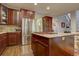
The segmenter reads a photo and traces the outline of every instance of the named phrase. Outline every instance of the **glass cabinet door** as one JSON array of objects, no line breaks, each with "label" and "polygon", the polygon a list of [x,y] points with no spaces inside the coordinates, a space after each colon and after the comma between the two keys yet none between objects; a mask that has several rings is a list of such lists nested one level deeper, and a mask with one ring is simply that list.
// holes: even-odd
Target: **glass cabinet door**
[{"label": "glass cabinet door", "polygon": [[1,20],[0,24],[7,24],[7,19],[8,19],[7,15],[8,11],[6,7],[2,6],[1,7]]}]

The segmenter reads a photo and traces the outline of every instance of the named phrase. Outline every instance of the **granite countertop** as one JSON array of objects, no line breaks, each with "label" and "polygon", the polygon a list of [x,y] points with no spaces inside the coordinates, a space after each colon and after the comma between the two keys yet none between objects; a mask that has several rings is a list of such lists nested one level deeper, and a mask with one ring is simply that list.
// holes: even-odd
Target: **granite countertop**
[{"label": "granite countertop", "polygon": [[31,33],[37,35],[48,38],[60,37],[72,35],[78,35],[79,33],[79,32],[74,32],[70,33]]},{"label": "granite countertop", "polygon": [[8,33],[6,31],[1,31],[0,34]]},{"label": "granite countertop", "polygon": [[22,32],[20,31],[1,31],[0,34],[9,33],[18,32]]},{"label": "granite countertop", "polygon": [[21,32],[21,27],[20,27],[13,25],[0,25],[0,34],[7,33],[12,33],[17,32]]}]

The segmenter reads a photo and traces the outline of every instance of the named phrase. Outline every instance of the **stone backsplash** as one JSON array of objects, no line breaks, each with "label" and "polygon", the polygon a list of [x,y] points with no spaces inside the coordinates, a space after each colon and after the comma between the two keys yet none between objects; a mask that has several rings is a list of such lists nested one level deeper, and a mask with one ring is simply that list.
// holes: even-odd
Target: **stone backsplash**
[{"label": "stone backsplash", "polygon": [[15,29],[22,29],[20,27],[12,25],[0,25],[0,32],[4,31],[13,32],[17,30]]}]

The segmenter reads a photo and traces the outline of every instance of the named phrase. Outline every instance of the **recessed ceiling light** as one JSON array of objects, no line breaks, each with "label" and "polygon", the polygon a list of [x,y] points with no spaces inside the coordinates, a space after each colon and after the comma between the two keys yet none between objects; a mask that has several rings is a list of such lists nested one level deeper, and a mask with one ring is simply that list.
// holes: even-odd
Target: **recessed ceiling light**
[{"label": "recessed ceiling light", "polygon": [[48,6],[45,8],[48,10],[51,8]]},{"label": "recessed ceiling light", "polygon": [[37,3],[34,3],[34,5],[37,5]]}]

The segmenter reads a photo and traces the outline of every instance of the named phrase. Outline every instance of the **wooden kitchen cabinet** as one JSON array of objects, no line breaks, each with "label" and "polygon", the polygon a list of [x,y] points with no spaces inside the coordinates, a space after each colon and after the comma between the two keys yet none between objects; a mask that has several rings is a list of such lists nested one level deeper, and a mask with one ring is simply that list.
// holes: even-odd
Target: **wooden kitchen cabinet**
[{"label": "wooden kitchen cabinet", "polygon": [[8,45],[16,45],[16,34],[14,33],[8,33]]},{"label": "wooden kitchen cabinet", "polygon": [[7,24],[8,16],[8,11],[7,7],[1,4],[0,5],[0,23],[1,25],[5,24],[6,25]]},{"label": "wooden kitchen cabinet", "polygon": [[13,19],[13,9],[8,8],[8,19],[7,24],[9,25],[13,25],[14,24]]},{"label": "wooden kitchen cabinet", "polygon": [[36,51],[37,47],[36,44],[37,46],[37,42],[32,40],[31,45],[33,52],[33,53],[36,57],[37,53],[37,49]]},{"label": "wooden kitchen cabinet", "polygon": [[1,4],[0,5],[0,24],[11,25],[21,26],[20,13],[20,11],[15,9],[9,8]]},{"label": "wooden kitchen cabinet", "polygon": [[7,34],[0,34],[0,56],[4,50],[7,46]]},{"label": "wooden kitchen cabinet", "polygon": [[37,56],[47,56],[48,55],[48,51],[49,47],[43,42],[42,42],[39,40],[33,37],[32,36],[32,40],[31,44],[33,52],[34,55]]},{"label": "wooden kitchen cabinet", "polygon": [[1,3],[0,5],[0,22],[1,20]]},{"label": "wooden kitchen cabinet", "polygon": [[17,45],[21,44],[21,32],[10,32],[12,33],[8,33],[8,44],[9,46],[13,45]]},{"label": "wooden kitchen cabinet", "polygon": [[49,47],[46,47],[38,42],[37,45],[38,46],[37,49],[37,55],[40,56],[46,56],[47,54],[47,48]]},{"label": "wooden kitchen cabinet", "polygon": [[8,20],[7,24],[9,25],[13,25],[20,26],[20,24],[21,26],[19,17],[20,15],[19,16],[20,11],[19,10],[8,8]]},{"label": "wooden kitchen cabinet", "polygon": [[18,10],[14,10],[13,13],[14,25],[19,26],[21,25],[21,21],[20,16],[21,18],[20,13],[20,11]]},{"label": "wooden kitchen cabinet", "polygon": [[[4,6],[5,5],[0,4],[0,24],[10,25],[14,25],[14,18],[13,16],[14,12],[13,14],[14,10],[14,9],[9,8]],[[5,19],[4,20],[4,18],[5,18]]]},{"label": "wooden kitchen cabinet", "polygon": [[52,17],[46,16],[45,16],[42,18],[43,22],[43,32],[52,32],[53,31],[52,26]]},{"label": "wooden kitchen cabinet", "polygon": [[[43,34],[44,33],[37,35],[39,34],[32,34],[32,43],[31,41],[32,44],[31,45],[33,53],[35,56],[73,56],[74,54],[74,36],[72,35],[67,36],[63,37],[55,37],[51,38],[43,36],[42,37]],[[53,34],[52,33],[52,35],[53,35]]]},{"label": "wooden kitchen cabinet", "polygon": [[49,48],[42,45],[38,42],[33,42],[32,40],[32,49],[35,56],[46,56],[47,55],[47,51],[46,48]]},{"label": "wooden kitchen cabinet", "polygon": [[7,46],[14,45],[20,45],[21,43],[21,32],[9,32],[11,33],[6,33],[0,34],[0,56],[4,50]]},{"label": "wooden kitchen cabinet", "polygon": [[14,21],[13,23],[13,9],[7,7],[1,4],[0,5],[0,24],[11,25],[13,25]]},{"label": "wooden kitchen cabinet", "polygon": [[17,38],[16,41],[17,45],[21,45],[22,43],[22,37],[21,32],[16,32],[17,37],[15,38]]}]

